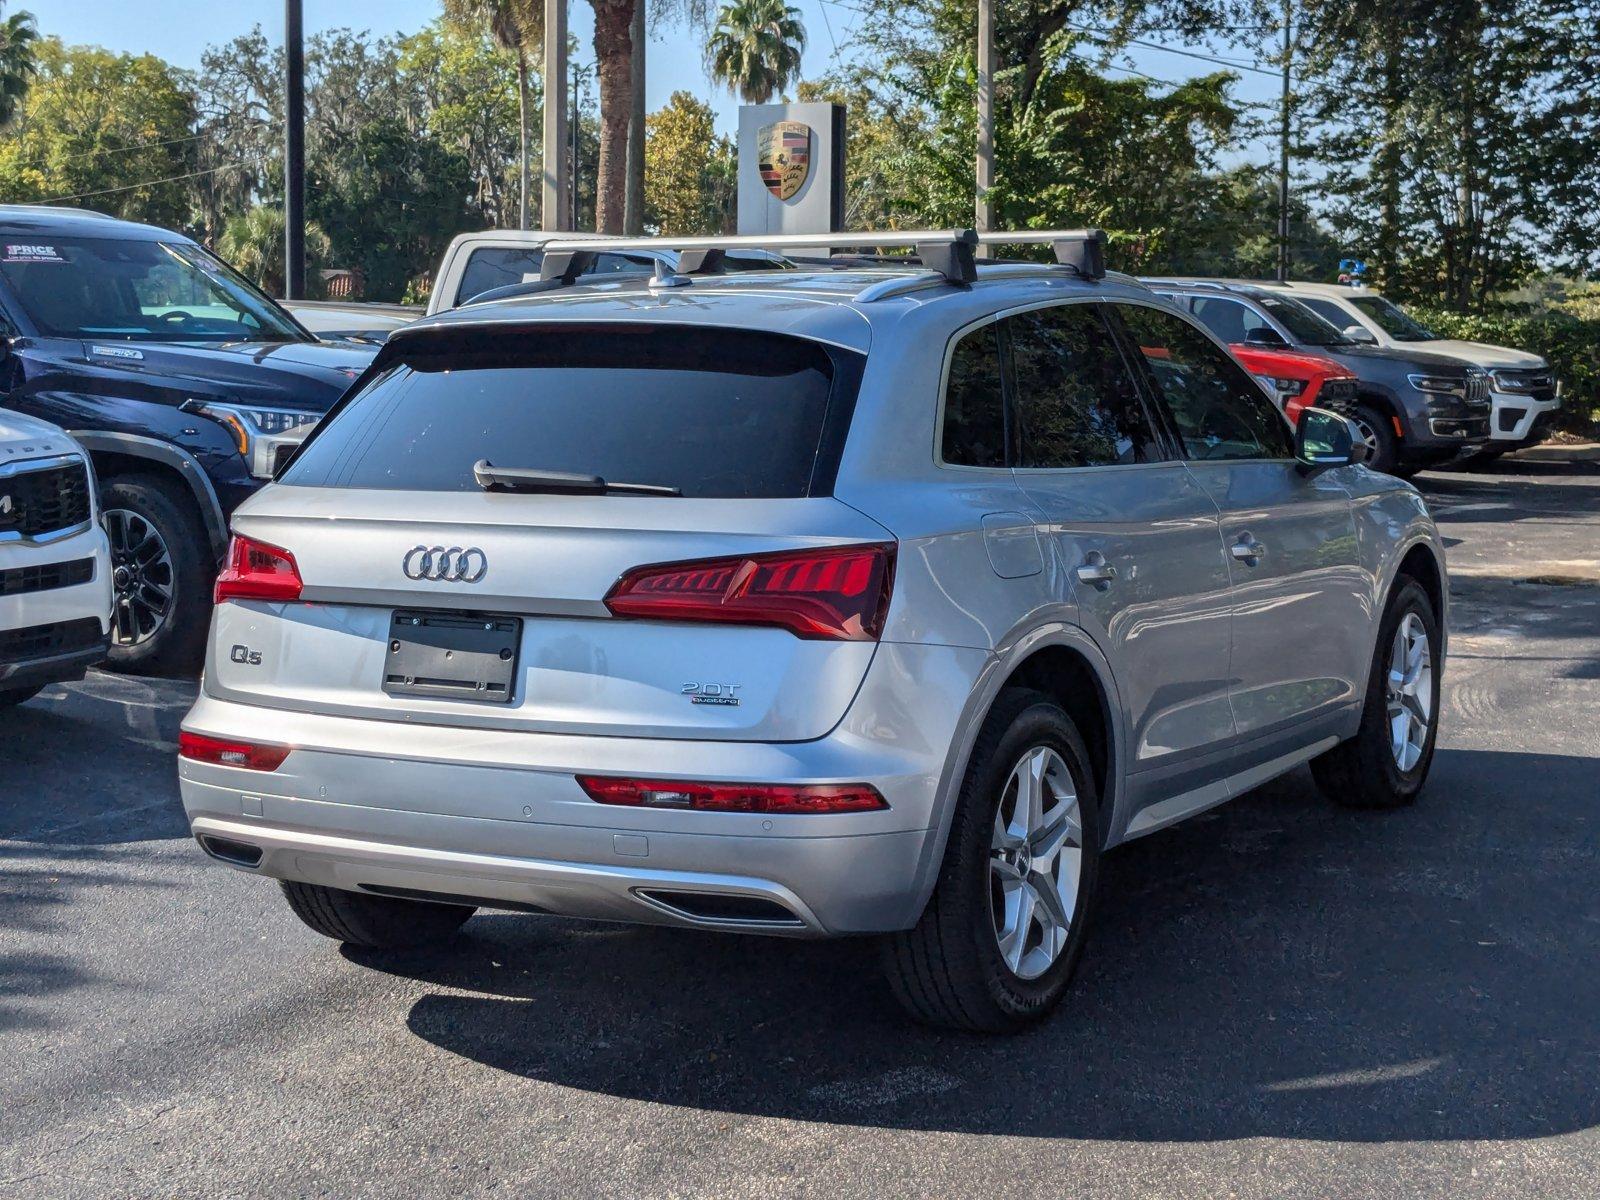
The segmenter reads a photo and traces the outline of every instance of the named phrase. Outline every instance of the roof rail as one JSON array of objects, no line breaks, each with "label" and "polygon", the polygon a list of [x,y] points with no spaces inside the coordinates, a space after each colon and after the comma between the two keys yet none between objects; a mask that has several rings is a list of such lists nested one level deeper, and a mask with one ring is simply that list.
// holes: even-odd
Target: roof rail
[{"label": "roof rail", "polygon": [[1085,280],[1100,280],[1106,275],[1105,256],[1107,236],[1100,228],[1076,230],[1037,230],[984,232],[977,235],[978,244],[986,246],[1027,245],[1047,244],[1052,246],[1057,263],[1072,269]]},{"label": "roof rail", "polygon": [[980,241],[977,234],[970,229],[886,231],[636,238],[564,238],[547,248],[541,266],[541,278],[573,284],[600,252],[670,250],[679,252],[678,276],[715,272],[727,250],[754,249],[781,251],[786,249],[911,247],[921,265],[951,283],[966,285],[976,280],[975,250]]}]

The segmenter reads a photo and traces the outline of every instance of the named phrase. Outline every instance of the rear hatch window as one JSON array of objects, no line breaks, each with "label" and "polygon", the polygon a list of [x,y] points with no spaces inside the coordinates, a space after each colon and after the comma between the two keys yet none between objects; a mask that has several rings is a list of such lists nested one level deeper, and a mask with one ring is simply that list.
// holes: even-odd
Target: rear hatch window
[{"label": "rear hatch window", "polygon": [[391,346],[398,360],[335,409],[290,465],[282,480],[293,485],[419,491],[473,491],[473,464],[486,458],[496,466],[597,475],[608,481],[675,487],[687,498],[795,498],[830,495],[862,368],[863,356],[799,338],[758,332],[679,326],[577,326],[552,323],[490,330],[441,330]]}]

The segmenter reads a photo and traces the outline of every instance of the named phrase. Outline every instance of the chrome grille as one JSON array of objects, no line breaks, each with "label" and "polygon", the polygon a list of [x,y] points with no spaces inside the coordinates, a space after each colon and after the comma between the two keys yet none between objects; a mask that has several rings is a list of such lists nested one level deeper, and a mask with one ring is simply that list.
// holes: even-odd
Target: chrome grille
[{"label": "chrome grille", "polygon": [[1481,371],[1473,371],[1468,373],[1466,380],[1466,392],[1465,399],[1469,405],[1488,407],[1490,403],[1490,386],[1487,374]]}]

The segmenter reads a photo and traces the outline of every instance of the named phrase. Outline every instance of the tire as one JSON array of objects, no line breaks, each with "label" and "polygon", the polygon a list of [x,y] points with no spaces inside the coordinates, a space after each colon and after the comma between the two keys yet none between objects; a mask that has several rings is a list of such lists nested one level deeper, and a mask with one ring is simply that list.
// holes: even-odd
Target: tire
[{"label": "tire", "polygon": [[[1440,707],[1440,647],[1437,617],[1426,591],[1413,579],[1402,577],[1386,608],[1369,677],[1360,727],[1355,736],[1312,761],[1314,777],[1324,794],[1343,806],[1365,809],[1394,809],[1413,803],[1425,783],[1436,745]],[[1413,632],[1412,620],[1421,626],[1428,654],[1426,681],[1417,681],[1418,695],[1414,701],[1401,696],[1402,707],[1415,714],[1417,701],[1426,703],[1427,725],[1419,744],[1413,736],[1400,751],[1390,715],[1391,670],[1402,627]]]},{"label": "tire", "polygon": [[1394,431],[1392,418],[1386,413],[1370,404],[1359,404],[1356,409],[1355,420],[1367,450],[1366,465],[1376,471],[1389,474],[1400,474],[1399,443]]},{"label": "tire", "polygon": [[[113,478],[101,487],[102,518],[112,542],[114,599],[112,641],[107,666],[128,674],[188,674],[199,668],[209,624],[214,573],[209,541],[192,500],[169,482],[149,475]],[[153,612],[163,597],[166,605],[159,614]]]},{"label": "tire", "polygon": [[[912,1017],[930,1025],[987,1033],[1013,1032],[1045,1017],[1061,999],[1071,981],[1086,942],[1097,884],[1101,835],[1099,797],[1084,742],[1068,713],[1050,697],[1032,690],[1009,689],[1001,694],[978,736],[962,786],[935,889],[916,927],[884,938],[884,968],[894,995]],[[1075,792],[1079,831],[1075,848],[1069,841],[1043,870],[1028,875],[1037,887],[1020,882],[1029,865],[1018,849],[995,849],[1001,824],[1010,836],[1018,821],[1012,771],[1035,755],[1049,767],[1043,813],[1062,812],[1061,785],[1069,782]],[[1039,899],[1052,881],[1063,908],[1068,890],[1073,898],[1068,924],[1045,944],[1047,931],[1035,915],[1019,920],[1025,896],[1033,896],[1029,911],[1046,908]],[[1024,934],[1010,939],[1011,961],[1002,955],[1003,924]],[[1076,888],[1070,886],[1072,862],[1077,862]],[[1045,827],[1061,826],[1060,816]]]},{"label": "tire", "polygon": [[451,905],[360,893],[312,884],[282,881],[280,885],[291,910],[310,928],[328,938],[354,946],[382,949],[423,945],[446,940],[476,911],[475,907]]},{"label": "tire", "polygon": [[0,690],[0,709],[17,706],[26,702],[43,690],[42,686],[17,688],[6,690]]}]

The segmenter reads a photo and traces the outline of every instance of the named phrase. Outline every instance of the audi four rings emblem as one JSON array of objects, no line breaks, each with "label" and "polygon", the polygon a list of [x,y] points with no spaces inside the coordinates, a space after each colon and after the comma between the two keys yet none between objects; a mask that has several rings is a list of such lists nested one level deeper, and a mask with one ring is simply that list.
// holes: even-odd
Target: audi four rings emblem
[{"label": "audi four rings emblem", "polygon": [[403,559],[403,573],[410,579],[474,584],[483,579],[487,571],[487,557],[480,548],[440,547],[428,547],[419,545],[410,550]]}]

